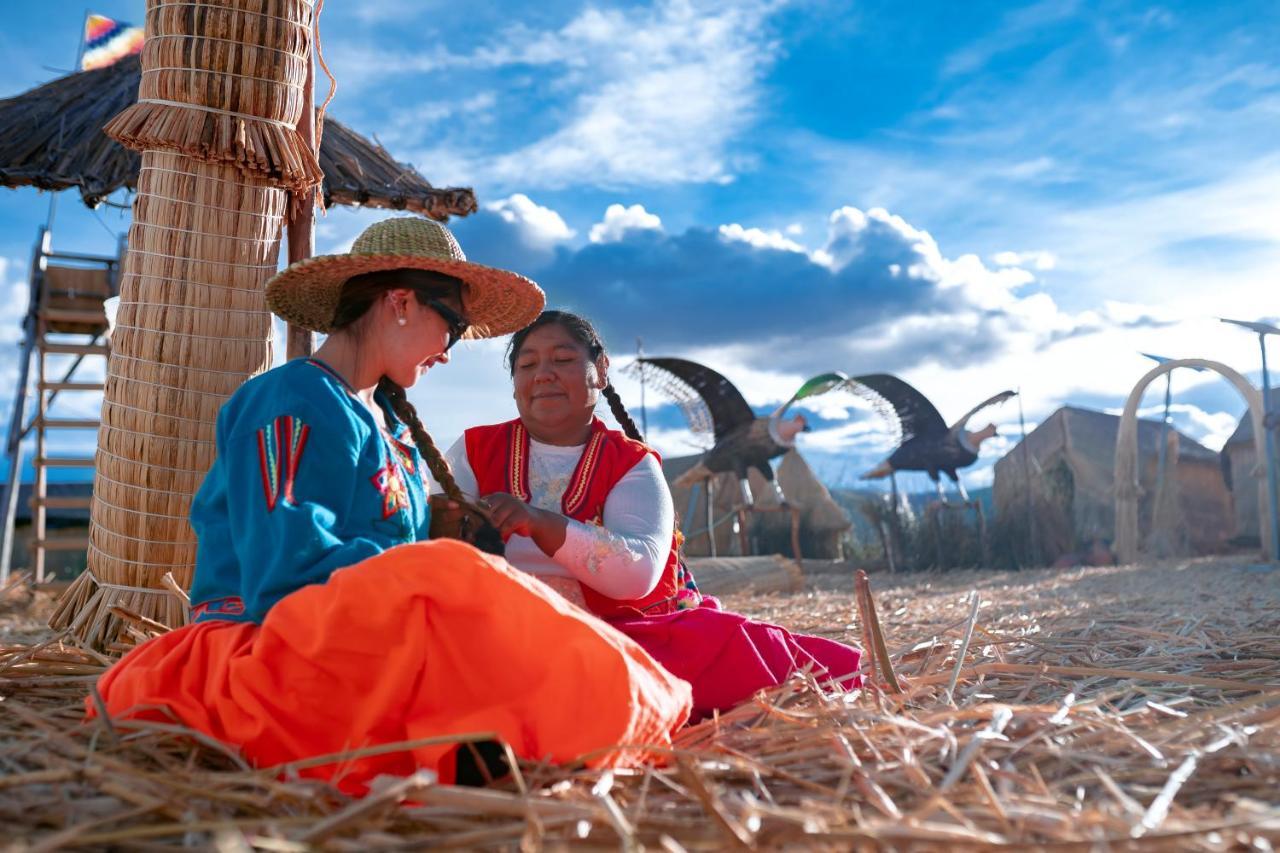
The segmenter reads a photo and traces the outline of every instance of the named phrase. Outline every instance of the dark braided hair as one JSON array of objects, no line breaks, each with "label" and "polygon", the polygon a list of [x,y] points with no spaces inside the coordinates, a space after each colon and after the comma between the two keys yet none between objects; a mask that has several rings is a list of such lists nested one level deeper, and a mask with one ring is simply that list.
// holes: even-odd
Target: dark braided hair
[{"label": "dark braided hair", "polygon": [[[592,324],[585,317],[566,311],[548,310],[543,312],[529,325],[514,334],[510,341],[506,356],[510,373],[514,375],[517,356],[524,342],[533,331],[548,325],[558,325],[586,350],[590,360],[594,362],[606,355],[607,351],[599,334]],[[644,438],[623,403],[620,396],[610,382],[601,390],[615,419],[629,438],[644,444]]]},{"label": "dark braided hair", "polygon": [[[440,484],[448,498],[466,510],[480,514],[476,508],[466,498],[457,484],[447,460],[423,425],[415,408],[408,399],[404,388],[385,376],[379,382],[378,388],[387,398],[395,415],[409,427],[413,439],[434,479]],[[504,555],[505,547],[500,534],[491,524],[485,523],[472,532],[468,540],[479,549],[491,554]]]},{"label": "dark braided hair", "polygon": [[[383,292],[394,289],[410,289],[420,304],[425,305],[432,299],[460,298],[462,282],[452,276],[425,270],[398,269],[358,275],[345,282],[341,290],[333,327],[334,331],[347,330],[358,337],[361,333],[360,322]],[[466,509],[475,510],[458,486],[447,460],[423,424],[405,389],[384,375],[377,386],[389,402],[396,417],[408,426],[415,444],[434,479],[440,484],[448,498]],[[504,549],[501,537],[491,524],[478,529],[472,543],[482,550],[501,555]]]}]

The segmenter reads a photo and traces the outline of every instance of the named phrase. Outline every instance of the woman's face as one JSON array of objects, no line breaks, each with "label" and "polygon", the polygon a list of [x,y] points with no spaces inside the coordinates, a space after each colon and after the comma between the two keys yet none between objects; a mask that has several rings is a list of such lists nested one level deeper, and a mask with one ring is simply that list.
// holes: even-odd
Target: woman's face
[{"label": "woman's face", "polygon": [[522,420],[548,434],[561,430],[578,428],[590,422],[601,390],[606,383],[607,359],[602,357],[600,365],[591,360],[587,349],[557,323],[550,323],[535,330],[528,335],[515,355],[513,380],[517,407]]},{"label": "woman's face", "polygon": [[[379,336],[382,342],[386,376],[404,388],[413,386],[426,371],[436,364],[443,364],[449,361],[450,324],[441,313],[429,306],[421,304],[412,291],[396,289],[388,292],[379,303],[381,318]],[[435,299],[460,316],[464,316],[460,299],[456,296],[445,296]],[[398,322],[402,316],[405,323]]]}]

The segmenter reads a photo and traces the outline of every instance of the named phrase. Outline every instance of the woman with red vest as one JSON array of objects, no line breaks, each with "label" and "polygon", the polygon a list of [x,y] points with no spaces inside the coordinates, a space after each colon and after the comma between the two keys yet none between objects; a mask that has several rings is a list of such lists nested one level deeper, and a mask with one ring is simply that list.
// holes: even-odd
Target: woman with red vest
[{"label": "woman with red vest", "polygon": [[[701,596],[679,557],[680,533],[675,529],[673,502],[656,453],[645,444],[608,379],[609,359],[599,335],[586,319],[567,312],[547,311],[512,337],[508,355],[519,419],[469,429],[447,454],[455,485],[489,511],[492,521],[507,540],[506,556],[511,565],[530,573],[635,640],[673,674],[692,683],[695,720],[740,703],[762,688],[779,684],[797,669],[806,668],[848,690],[858,686],[859,650],[822,638],[794,635],[784,629],[721,610],[713,598]],[[608,429],[593,412],[602,393],[625,432]]]}]

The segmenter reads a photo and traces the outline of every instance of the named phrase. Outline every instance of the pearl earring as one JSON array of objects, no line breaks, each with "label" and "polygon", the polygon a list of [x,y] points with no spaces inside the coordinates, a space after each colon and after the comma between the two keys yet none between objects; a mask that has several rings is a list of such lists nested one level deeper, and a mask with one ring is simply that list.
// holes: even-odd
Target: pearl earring
[{"label": "pearl earring", "polygon": [[400,316],[397,320],[398,325],[403,326],[407,325],[407,320],[405,316]]}]

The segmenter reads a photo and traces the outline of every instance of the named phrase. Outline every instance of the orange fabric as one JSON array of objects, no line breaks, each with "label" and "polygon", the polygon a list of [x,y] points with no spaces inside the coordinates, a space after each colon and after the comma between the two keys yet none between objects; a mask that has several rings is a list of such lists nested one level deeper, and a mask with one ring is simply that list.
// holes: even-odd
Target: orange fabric
[{"label": "orange fabric", "polygon": [[[184,627],[150,641],[128,654],[99,680],[99,689],[112,719],[168,719],[165,708],[186,725],[240,749],[245,758],[260,768],[344,750],[452,734],[494,731],[522,758],[561,762],[619,745],[670,746],[670,734],[687,720],[691,705],[690,686],[667,672],[627,637],[574,607],[537,580],[459,541],[440,540],[401,546],[333,574],[326,584],[306,586],[274,604],[261,625],[213,620]],[[445,743],[309,769],[303,775],[329,779],[356,794],[377,774],[405,775],[418,768],[436,769],[443,781],[452,781],[454,746]],[[642,748],[595,755],[592,766],[634,765],[656,757]]]},{"label": "orange fabric", "polygon": [[[600,524],[605,503],[614,486],[648,453],[661,460],[656,451],[616,430],[607,429],[599,418],[593,418],[591,436],[562,498],[563,515],[581,522]],[[467,455],[482,496],[501,491],[507,492],[527,502],[530,498],[528,487],[529,436],[521,421],[517,419],[505,423],[470,428],[463,433]],[[639,599],[621,600],[608,597],[583,584],[582,593],[588,609],[604,619],[666,614],[677,610],[677,595],[680,589],[678,541],[674,536],[664,571],[654,589]]]}]

